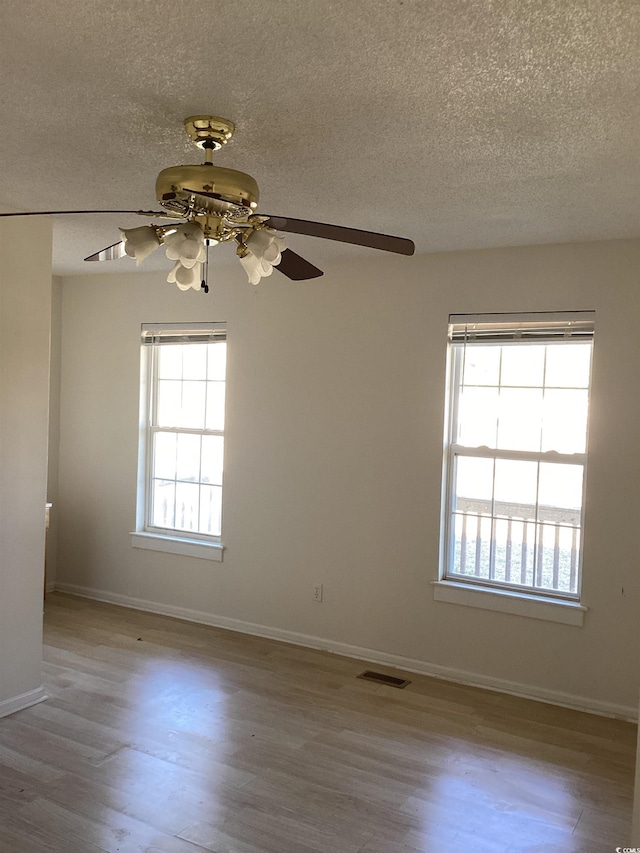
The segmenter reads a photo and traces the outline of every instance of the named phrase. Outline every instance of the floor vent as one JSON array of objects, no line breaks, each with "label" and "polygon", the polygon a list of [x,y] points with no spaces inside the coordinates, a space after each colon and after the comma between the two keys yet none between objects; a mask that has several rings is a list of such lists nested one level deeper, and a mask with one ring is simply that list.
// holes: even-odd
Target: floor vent
[{"label": "floor vent", "polygon": [[408,680],[368,670],[356,677],[402,689],[412,682]]}]

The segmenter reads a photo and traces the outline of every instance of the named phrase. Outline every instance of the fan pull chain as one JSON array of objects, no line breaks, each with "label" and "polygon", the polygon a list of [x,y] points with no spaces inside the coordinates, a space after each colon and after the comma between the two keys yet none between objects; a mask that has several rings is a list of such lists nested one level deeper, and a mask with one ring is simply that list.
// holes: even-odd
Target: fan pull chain
[{"label": "fan pull chain", "polygon": [[210,240],[206,238],[205,242],[206,250],[206,254],[204,268],[204,276],[201,283],[201,287],[205,293],[209,293],[208,280],[209,252]]}]

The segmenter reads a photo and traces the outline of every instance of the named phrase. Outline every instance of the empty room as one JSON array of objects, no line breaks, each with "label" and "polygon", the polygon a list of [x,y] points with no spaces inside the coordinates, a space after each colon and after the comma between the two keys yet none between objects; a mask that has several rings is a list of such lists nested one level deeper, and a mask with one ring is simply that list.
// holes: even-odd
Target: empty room
[{"label": "empty room", "polygon": [[6,1],[0,11],[0,401],[0,853],[466,853],[591,853],[640,848],[640,785],[636,785],[640,596],[639,555],[640,289],[640,7],[633,1],[408,0],[113,3]]}]

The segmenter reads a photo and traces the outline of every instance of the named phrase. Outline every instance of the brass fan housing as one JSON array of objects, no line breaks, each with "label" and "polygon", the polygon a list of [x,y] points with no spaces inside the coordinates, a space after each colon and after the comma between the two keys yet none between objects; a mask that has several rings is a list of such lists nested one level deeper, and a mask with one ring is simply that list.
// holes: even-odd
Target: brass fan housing
[{"label": "brass fan housing", "polygon": [[221,117],[209,115],[193,115],[184,120],[185,131],[196,146],[205,150],[205,163],[198,165],[181,165],[164,169],[158,176],[156,183],[156,196],[159,203],[166,209],[187,217],[208,214],[241,220],[254,211],[258,204],[259,192],[256,181],[249,175],[236,170],[214,166],[211,161],[212,152],[219,149],[231,139],[235,129],[234,123]]},{"label": "brass fan housing", "polygon": [[[195,212],[223,214],[236,212],[249,214],[255,210],[258,204],[259,196],[258,185],[252,176],[242,172],[205,163],[193,165],[180,165],[161,170],[156,182],[156,196],[159,204],[169,210],[180,212],[187,210]],[[210,198],[189,191],[209,194],[216,197]]]}]

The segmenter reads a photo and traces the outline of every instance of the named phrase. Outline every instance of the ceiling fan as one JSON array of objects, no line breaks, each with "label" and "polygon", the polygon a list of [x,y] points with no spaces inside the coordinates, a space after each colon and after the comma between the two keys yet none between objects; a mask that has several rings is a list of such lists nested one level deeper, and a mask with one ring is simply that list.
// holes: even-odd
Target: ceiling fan
[{"label": "ceiling fan", "polygon": [[165,245],[167,257],[175,262],[167,281],[175,282],[181,290],[194,289],[208,291],[207,279],[209,247],[218,243],[232,243],[251,283],[255,284],[276,269],[292,280],[300,281],[322,276],[321,270],[285,246],[284,238],[278,232],[295,233],[348,243],[411,256],[415,250],[414,243],[409,239],[318,222],[257,213],[259,190],[254,178],[243,172],[213,165],[212,155],[230,140],[235,130],[234,122],[213,115],[195,115],[184,120],[185,129],[192,142],[205,153],[204,164],[172,166],[161,171],[156,180],[156,196],[162,211],[101,210],[0,213],[0,217],[11,216],[113,213],[135,213],[142,216],[169,220],[169,224],[144,226],[131,229],[120,229],[123,235],[121,240],[87,257],[85,261],[104,261],[130,256],[139,263],[161,244]]}]

